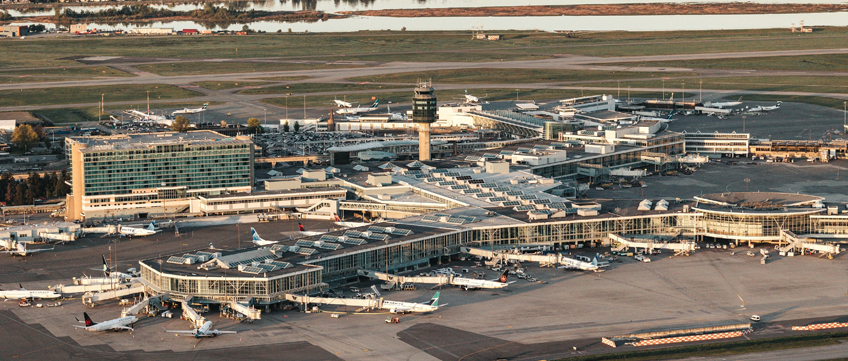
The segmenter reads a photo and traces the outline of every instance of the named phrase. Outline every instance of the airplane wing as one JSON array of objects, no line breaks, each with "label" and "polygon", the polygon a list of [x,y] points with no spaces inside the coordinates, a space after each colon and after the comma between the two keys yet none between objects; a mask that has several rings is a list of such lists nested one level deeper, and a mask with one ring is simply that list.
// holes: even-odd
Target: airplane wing
[{"label": "airplane wing", "polygon": [[24,252],[29,253],[34,253],[46,251],[51,251],[54,249],[52,248],[50,249],[34,249],[32,250],[28,249]]},{"label": "airplane wing", "polygon": [[166,330],[167,333],[171,333],[186,334],[190,334],[192,335],[196,333],[196,331],[192,331],[174,330]]},{"label": "airplane wing", "polygon": [[124,326],[116,326],[112,328],[115,329],[121,329],[126,330],[133,331],[133,329],[132,327]]},{"label": "airplane wing", "polygon": [[207,333],[214,334],[235,334],[238,332],[236,331],[225,331],[213,330],[215,331],[210,331]]},{"label": "airplane wing", "polygon": [[87,326],[73,325],[73,327],[78,328],[87,329]]}]

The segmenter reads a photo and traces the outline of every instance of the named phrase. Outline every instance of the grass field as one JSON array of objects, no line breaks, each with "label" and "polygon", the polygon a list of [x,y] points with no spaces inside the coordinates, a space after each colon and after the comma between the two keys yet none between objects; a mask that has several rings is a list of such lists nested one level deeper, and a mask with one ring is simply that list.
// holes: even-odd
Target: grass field
[{"label": "grass field", "polygon": [[833,54],[831,55],[799,56],[771,57],[727,59],[693,60],[687,61],[653,62],[627,63],[613,63],[605,65],[626,65],[656,67],[712,68],[719,69],[743,69],[776,70],[821,71],[848,71],[848,63],[846,55],[840,54]]},{"label": "grass field", "polygon": [[848,338],[848,332],[820,333],[808,335],[729,342],[723,342],[676,347],[672,347],[650,350],[621,352],[608,354],[572,357],[560,360],[575,361],[644,361],[674,359],[705,358],[793,349],[821,346],[834,345]]},{"label": "grass field", "polygon": [[632,79],[645,79],[665,77],[698,76],[698,73],[657,73],[594,71],[542,69],[454,69],[423,72],[401,73],[352,78],[348,79],[355,82],[398,83],[414,84],[419,79],[431,79],[437,83],[460,84],[466,83],[487,84],[522,83],[556,83],[601,80]]},{"label": "grass field", "polygon": [[[680,89],[684,87],[690,91],[698,90],[700,80],[704,89],[752,91],[790,91],[820,93],[848,93],[848,85],[843,78],[839,77],[725,77],[719,78],[687,79],[685,84],[680,80],[665,80],[664,85],[665,89]],[[663,88],[663,81],[658,79],[647,81],[628,81],[622,80],[620,83],[621,87],[646,88]],[[617,82],[586,83],[585,86],[618,87]]]},{"label": "grass field", "polygon": [[231,82],[221,81],[207,81],[203,82],[196,82],[191,84],[212,90],[222,90],[227,89],[240,88],[252,86],[260,86],[268,83],[266,82]]},{"label": "grass field", "polygon": [[30,106],[60,104],[91,103],[99,103],[104,93],[106,102],[131,101],[144,101],[149,90],[151,100],[190,98],[201,94],[195,92],[170,85],[158,84],[140,84],[131,86],[120,85],[89,87],[74,87],[14,90],[0,91],[0,106]]},{"label": "grass field", "polygon": [[[55,124],[65,124],[98,121],[98,117],[99,107],[77,107],[75,108],[49,109],[37,109],[32,111],[33,114],[47,118]],[[151,109],[182,108],[199,106],[197,102],[169,102],[167,103],[159,103],[151,104]],[[135,104],[115,105],[108,105],[104,108],[107,112],[114,111],[122,111],[128,109],[146,109],[146,103],[133,103]],[[209,102],[209,106],[223,104],[219,102]],[[106,120],[110,117],[103,114],[102,119]]]},{"label": "grass field", "polygon": [[0,71],[0,83],[20,83],[43,82],[72,81],[103,77],[130,77],[135,75],[108,67],[102,66],[100,67],[90,67],[76,68],[72,67],[49,69],[16,70],[10,71]]},{"label": "grass field", "polygon": [[245,95],[268,94],[306,93],[330,92],[344,92],[374,90],[388,89],[407,88],[411,90],[412,86],[370,84],[347,84],[325,83],[303,83],[299,84],[295,84],[269,87],[248,89],[237,92]]},{"label": "grass field", "polygon": [[179,62],[177,63],[162,63],[148,64],[135,66],[136,69],[164,76],[187,75],[216,74],[239,73],[284,71],[305,70],[310,70],[357,67],[355,65],[315,64],[270,63],[216,62]]},{"label": "grass field", "polygon": [[[306,57],[327,56],[338,59],[363,59],[383,61],[402,60],[417,61],[474,60],[485,61],[565,54],[580,54],[601,56],[667,54],[680,53],[825,48],[842,48],[848,39],[844,28],[825,28],[812,34],[790,35],[783,29],[720,31],[698,32],[615,32],[579,33],[575,39],[562,34],[535,32],[500,32],[503,41],[471,41],[470,32],[393,32],[383,31],[350,33],[274,34],[245,36],[155,37],[65,38],[29,39],[22,41],[4,42],[4,51],[0,53],[0,68],[57,66],[77,64],[72,57],[93,55],[162,58],[201,59],[207,57],[223,58]],[[447,53],[443,51],[460,51],[456,53]]]}]

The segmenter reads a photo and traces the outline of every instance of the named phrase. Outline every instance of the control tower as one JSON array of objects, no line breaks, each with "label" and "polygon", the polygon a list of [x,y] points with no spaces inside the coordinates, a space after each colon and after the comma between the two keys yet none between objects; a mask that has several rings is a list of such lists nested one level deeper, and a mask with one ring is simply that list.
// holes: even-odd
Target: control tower
[{"label": "control tower", "polygon": [[433,88],[430,82],[419,82],[419,85],[414,89],[413,104],[413,114],[412,121],[418,124],[419,136],[419,160],[423,161],[430,160],[430,124],[436,121],[437,101]]}]

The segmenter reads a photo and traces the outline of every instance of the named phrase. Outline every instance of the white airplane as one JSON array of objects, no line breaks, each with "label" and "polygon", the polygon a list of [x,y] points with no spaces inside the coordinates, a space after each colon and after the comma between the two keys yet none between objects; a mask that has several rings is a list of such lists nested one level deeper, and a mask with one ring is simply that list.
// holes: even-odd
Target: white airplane
[{"label": "white airplane", "polygon": [[416,313],[433,312],[439,308],[448,305],[438,305],[440,294],[440,292],[436,292],[429,302],[422,303],[406,302],[383,300],[381,308],[383,309],[387,309],[392,313],[399,313],[403,314],[408,313]]},{"label": "white airplane", "polygon": [[173,112],[172,111],[172,115],[183,114],[194,114],[206,111],[208,104],[209,103],[204,103],[202,107],[203,108],[185,108],[181,110],[177,110]]},{"label": "white airplane", "polygon": [[152,221],[147,228],[142,228],[125,226],[121,226],[119,231],[121,235],[130,237],[137,236],[146,236],[155,234],[161,232],[161,229],[155,229],[155,221]]},{"label": "white airplane", "polygon": [[766,112],[775,110],[779,109],[782,103],[781,101],[778,101],[776,105],[774,106],[759,106],[752,108],[748,109],[748,111],[753,112]]},{"label": "white airplane", "polygon": [[738,101],[732,102],[713,102],[709,103],[709,106],[721,109],[725,107],[732,107],[737,106],[742,104],[741,100],[742,98],[741,96]]},{"label": "white airplane", "polygon": [[480,97],[479,97],[471,95],[467,92],[467,88],[465,88],[465,93],[464,95],[465,103],[472,104],[480,103],[480,100],[487,97],[488,96]]},{"label": "white airplane", "polygon": [[275,244],[279,242],[280,241],[272,241],[266,240],[260,237],[253,227],[250,228],[250,229],[252,237],[252,242],[257,245],[259,246],[263,246]]},{"label": "white airplane", "polygon": [[597,271],[599,268],[598,263],[598,259],[597,254],[591,262],[586,262],[571,258],[563,257],[559,260],[562,265],[556,268],[575,270],[590,271]]},{"label": "white airplane", "polygon": [[0,253],[10,254],[13,256],[22,256],[22,257],[30,255],[34,253],[42,252],[47,251],[51,251],[55,249],[55,247],[48,249],[45,248],[41,249],[27,249],[26,244],[14,241],[12,241],[11,248],[5,251],[0,251]]},{"label": "white airplane", "polygon": [[216,329],[214,330],[211,329],[213,325],[211,321],[205,321],[200,328],[195,328],[189,331],[173,330],[166,330],[166,332],[171,333],[175,333],[178,335],[188,336],[192,336],[196,338],[208,337],[212,337],[216,336],[220,334],[234,334],[238,331],[220,331]]},{"label": "white airplane", "polygon": [[138,121],[147,122],[165,125],[172,125],[173,120],[168,118],[164,116],[160,116],[153,114],[147,114],[147,113],[135,110],[129,110],[128,112],[129,114],[138,118]]},{"label": "white airplane", "polygon": [[361,113],[365,113],[377,110],[379,103],[379,98],[371,106],[365,107],[352,107],[348,108],[340,109],[336,111],[337,114],[348,115],[353,115]]},{"label": "white airplane", "polygon": [[62,296],[61,294],[54,291],[46,290],[27,290],[20,284],[20,290],[8,291],[0,291],[0,298],[7,299],[53,299],[58,298]]},{"label": "white airplane", "polygon": [[451,279],[450,284],[461,287],[463,290],[486,289],[496,289],[503,288],[516,281],[508,282],[507,280],[509,271],[507,269],[498,279],[490,280],[482,280],[460,277],[455,277]]},{"label": "white airplane", "polygon": [[100,331],[123,330],[133,331],[133,327],[128,326],[138,321],[137,317],[133,316],[128,316],[97,323],[92,321],[85,311],[84,314],[84,321],[77,321],[85,324],[85,326],[74,325],[74,327],[84,329],[88,331]]},{"label": "white airplane", "polygon": [[102,259],[103,269],[102,269],[106,278],[119,280],[137,278],[134,276],[129,274],[116,271],[111,271],[111,269],[116,267],[109,267],[105,259],[105,256],[101,255]]},{"label": "white airplane", "polygon": [[353,104],[351,102],[347,102],[342,100],[334,99],[334,103],[340,108],[349,108],[353,107]]}]

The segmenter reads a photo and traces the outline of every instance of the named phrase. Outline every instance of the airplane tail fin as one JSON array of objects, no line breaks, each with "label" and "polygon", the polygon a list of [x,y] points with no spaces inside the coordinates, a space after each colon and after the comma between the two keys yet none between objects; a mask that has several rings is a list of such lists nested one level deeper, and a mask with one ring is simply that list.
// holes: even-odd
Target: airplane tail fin
[{"label": "airplane tail fin", "polygon": [[26,289],[22,286],[23,285],[19,283],[20,290],[24,290]]},{"label": "airplane tail fin", "polygon": [[105,259],[105,256],[102,255],[103,270],[104,274],[108,275],[109,273],[109,268],[107,263]]},{"label": "airplane tail fin", "polygon": [[775,105],[779,108],[781,106],[782,102],[781,101],[777,101],[777,105]]},{"label": "airplane tail fin", "polygon": [[508,270],[505,270],[501,276],[499,277],[498,282],[503,283],[507,283],[508,277]]},{"label": "airplane tail fin", "polygon": [[374,103],[373,102],[373,107],[378,107],[379,103],[379,99],[376,99]]},{"label": "airplane tail fin", "polygon": [[435,294],[427,304],[435,307],[438,307],[439,298],[440,296],[440,292],[436,292]]},{"label": "airplane tail fin", "polygon": [[252,237],[253,242],[261,241],[263,240],[258,234],[252,226],[250,229]]},{"label": "airplane tail fin", "polygon": [[207,109],[208,103],[204,103],[202,109],[205,110]]},{"label": "airplane tail fin", "polygon": [[92,321],[87,312],[84,312],[84,316],[85,326],[89,327],[95,325],[96,325],[96,323]]},{"label": "airplane tail fin", "polygon": [[598,264],[598,254],[596,254],[593,259],[592,261],[592,265],[595,266],[599,265]]}]

